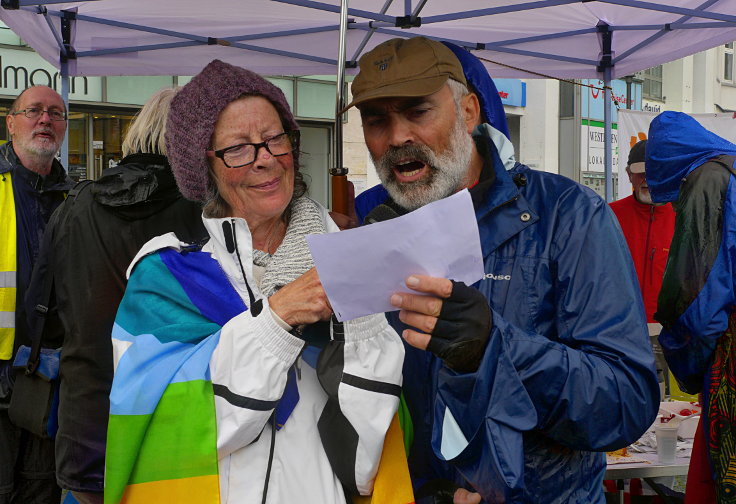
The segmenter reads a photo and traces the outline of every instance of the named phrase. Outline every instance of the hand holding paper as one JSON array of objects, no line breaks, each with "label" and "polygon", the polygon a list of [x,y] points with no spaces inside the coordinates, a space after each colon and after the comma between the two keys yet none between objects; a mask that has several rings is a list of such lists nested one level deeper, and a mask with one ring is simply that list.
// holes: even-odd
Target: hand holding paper
[{"label": "hand holding paper", "polygon": [[399,317],[402,322],[417,329],[405,329],[402,335],[409,344],[420,349],[430,351],[443,360],[446,366],[458,372],[468,373],[477,371],[482,359],[489,338],[492,325],[492,314],[487,301],[480,291],[463,283],[435,277],[412,275],[405,282],[415,293],[399,293],[392,296],[391,301],[394,306],[401,309]]},{"label": "hand holding paper", "polygon": [[392,293],[409,291],[404,282],[407,277],[414,274],[446,278],[464,282],[469,285],[481,279],[484,273],[480,239],[471,198],[468,191],[464,190],[452,196],[425,206],[406,215],[384,222],[331,234],[307,236],[307,240],[323,286],[336,316],[341,321],[371,314],[395,310],[390,301]]}]

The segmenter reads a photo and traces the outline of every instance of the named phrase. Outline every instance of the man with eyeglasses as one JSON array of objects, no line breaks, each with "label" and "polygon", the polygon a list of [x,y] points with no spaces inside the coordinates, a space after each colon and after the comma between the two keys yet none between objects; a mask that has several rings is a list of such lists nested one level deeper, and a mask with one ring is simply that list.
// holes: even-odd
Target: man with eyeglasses
[{"label": "man with eyeglasses", "polygon": [[[72,184],[61,164],[55,158],[67,129],[65,104],[57,92],[47,86],[34,86],[23,91],[12,104],[6,119],[6,124],[11,140],[0,147],[0,261],[0,504],[13,503],[59,503],[60,490],[55,482],[54,440],[44,440],[10,423],[7,412],[14,381],[11,372],[14,354],[20,345],[30,345],[26,320],[27,310],[23,303],[44,230],[52,213],[62,201]],[[43,342],[47,346],[52,346],[55,342]]]}]

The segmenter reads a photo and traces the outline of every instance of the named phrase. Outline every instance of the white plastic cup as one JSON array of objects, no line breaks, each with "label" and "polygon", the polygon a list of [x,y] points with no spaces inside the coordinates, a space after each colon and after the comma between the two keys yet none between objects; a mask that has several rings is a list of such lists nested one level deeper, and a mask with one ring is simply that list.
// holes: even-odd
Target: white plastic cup
[{"label": "white plastic cup", "polygon": [[658,459],[661,464],[668,465],[674,464],[676,451],[678,430],[679,425],[670,425],[667,423],[657,423],[654,428],[656,437],[657,451]]}]

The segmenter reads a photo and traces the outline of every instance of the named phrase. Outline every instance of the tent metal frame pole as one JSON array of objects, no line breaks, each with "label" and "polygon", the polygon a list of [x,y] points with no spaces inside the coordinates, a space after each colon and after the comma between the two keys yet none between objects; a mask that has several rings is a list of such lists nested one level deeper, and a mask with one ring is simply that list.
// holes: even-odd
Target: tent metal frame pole
[{"label": "tent metal frame pole", "polygon": [[[369,41],[373,34],[375,30],[371,30],[366,34],[354,53],[352,58],[356,63],[361,53],[362,55],[363,50]],[[393,2],[393,0],[386,0],[380,11],[380,14],[385,14],[385,13]]]},{"label": "tent metal frame pole", "polygon": [[611,104],[612,100],[611,91],[611,78],[612,68],[607,66],[604,70],[604,137],[605,187],[605,198],[607,203],[613,201],[613,188],[612,165],[612,119]]},{"label": "tent metal frame pole", "polygon": [[[486,45],[468,41],[428,35],[425,34],[424,37],[435,40],[442,41],[447,41],[471,50],[482,49],[487,49],[499,52],[535,57],[557,61],[561,61],[591,66],[599,63],[598,61],[552,54],[548,54],[506,47],[500,47],[493,44]],[[392,29],[371,27],[366,24],[351,24],[351,29],[358,29],[366,31],[373,30],[378,33],[400,37],[407,38],[407,32],[403,30]]]},{"label": "tent metal frame pole", "polygon": [[601,59],[599,64],[597,70],[603,74],[604,88],[604,159],[605,191],[605,199],[609,204],[613,199],[612,155],[612,117],[611,106],[612,100],[611,85],[613,65],[612,44],[613,32],[610,26],[602,22],[598,27],[601,37]]},{"label": "tent metal frame pole", "polygon": [[[692,16],[687,15],[665,26],[657,33],[651,36],[614,58],[613,64],[626,58],[640,49],[651,44],[655,41],[668,33],[668,32],[683,29],[688,29],[689,25],[683,24],[687,21],[692,19]],[[718,2],[720,0],[708,0],[699,5],[698,9],[705,9]],[[703,23],[698,23],[699,25]]]},{"label": "tent metal frame pole", "polygon": [[736,22],[736,16],[729,14],[724,14],[702,10],[702,8],[685,8],[669,5],[650,2],[639,0],[597,0],[598,2],[649,10],[677,14],[699,18],[730,22],[731,23]]},{"label": "tent metal frame pole", "polygon": [[60,155],[62,165],[67,172],[69,171],[69,115],[70,111],[69,102],[70,78],[69,69],[69,59],[75,56],[71,43],[72,26],[74,21],[74,12],[69,12],[68,14],[61,17],[61,38],[63,45],[60,51],[61,96],[65,105],[67,116],[66,128],[64,138],[62,142]]},{"label": "tent metal frame pole", "polygon": [[61,63],[60,73],[61,79],[61,95],[64,102],[67,113],[67,125],[60,153],[62,165],[68,173],[69,168],[68,164],[69,158],[69,91],[69,77],[68,60],[64,59]]},{"label": "tent metal frame pole", "polygon": [[443,14],[431,16],[426,16],[422,18],[422,24],[428,24],[479,17],[508,13],[512,13],[545,8],[576,3],[580,3],[580,0],[539,0],[531,2],[509,5],[505,6],[471,10],[449,14]]},{"label": "tent metal frame pole", "polygon": [[345,101],[344,96],[345,72],[346,46],[346,40],[348,9],[348,0],[341,0],[339,43],[337,62],[336,97],[335,120],[334,149],[335,166],[331,172],[332,176],[339,175],[346,175],[347,171],[343,165],[343,154],[342,150],[343,136],[342,114],[341,111],[344,106]]},{"label": "tent metal frame pole", "polygon": [[[285,4],[294,5],[321,10],[328,12],[341,12],[342,8],[336,5],[328,4],[311,0],[272,0],[272,1]],[[350,15],[363,18],[376,20],[380,21],[395,22],[396,18],[394,16],[384,15],[369,11],[358,9],[349,9],[346,15]]]}]

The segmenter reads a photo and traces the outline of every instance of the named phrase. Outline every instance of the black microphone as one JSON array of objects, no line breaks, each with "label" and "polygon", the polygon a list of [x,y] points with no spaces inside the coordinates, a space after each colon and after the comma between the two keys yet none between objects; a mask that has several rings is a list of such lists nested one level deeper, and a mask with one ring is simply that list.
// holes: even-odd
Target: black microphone
[{"label": "black microphone", "polygon": [[363,221],[365,225],[388,220],[392,219],[399,216],[399,214],[395,209],[388,205],[384,204],[379,204],[381,205],[376,206],[373,210],[366,215]]}]

